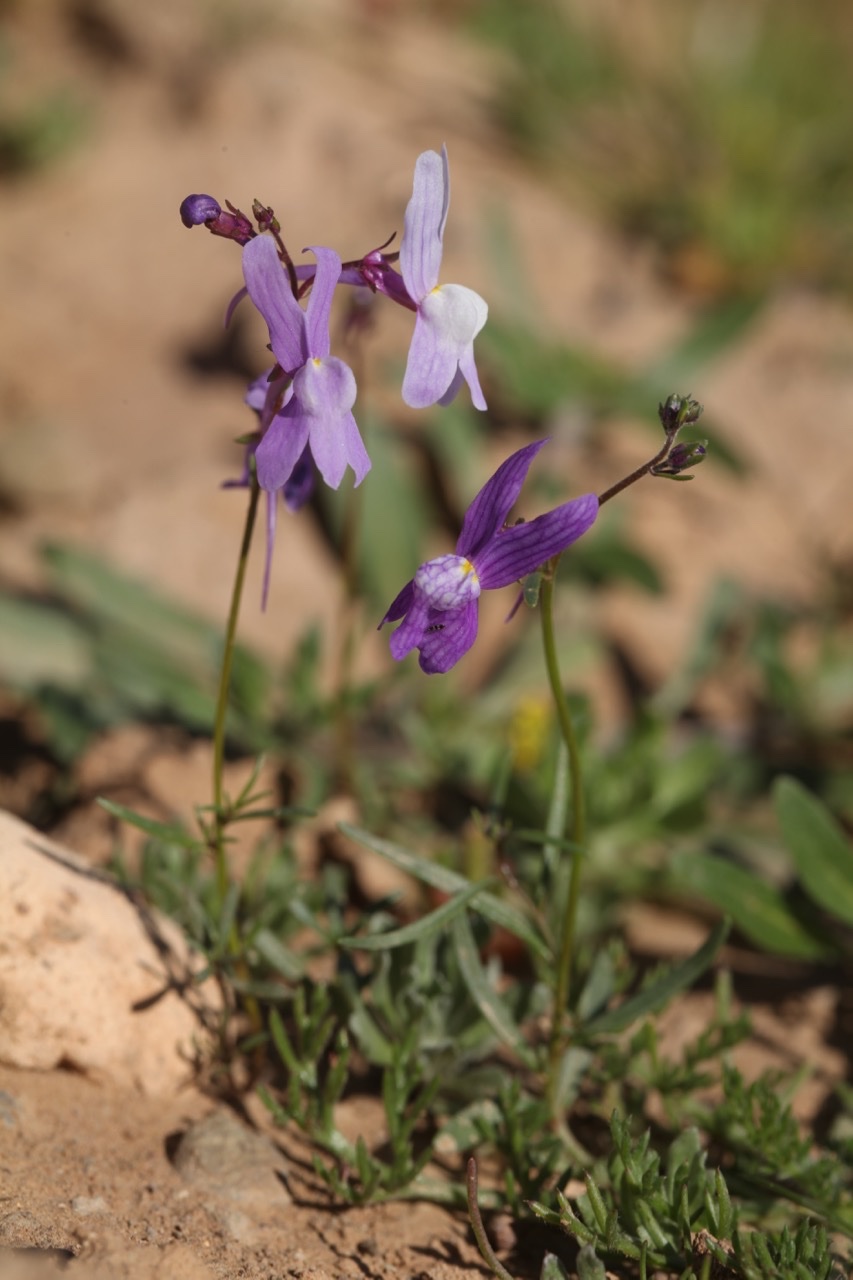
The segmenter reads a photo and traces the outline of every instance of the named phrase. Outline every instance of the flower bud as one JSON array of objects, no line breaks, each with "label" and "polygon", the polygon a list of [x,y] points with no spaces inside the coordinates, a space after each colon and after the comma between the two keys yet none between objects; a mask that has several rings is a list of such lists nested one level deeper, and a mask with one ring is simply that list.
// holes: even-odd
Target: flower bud
[{"label": "flower bud", "polygon": [[183,223],[188,228],[210,222],[221,215],[221,205],[211,196],[203,194],[194,194],[186,197],[182,202],[180,208],[180,216]]},{"label": "flower bud", "polygon": [[673,434],[685,426],[697,422],[703,411],[703,406],[693,399],[689,395],[683,396],[673,393],[658,409],[660,420],[664,430],[668,434]]},{"label": "flower bud", "polygon": [[214,235],[234,240],[243,246],[254,237],[255,232],[247,217],[226,200],[227,212],[223,211],[219,203],[210,195],[196,194],[185,198],[180,207],[181,219],[186,228],[204,224]]},{"label": "flower bud", "polygon": [[674,479],[687,480],[693,478],[682,473],[700,464],[707,455],[707,440],[703,441],[679,442],[672,449],[666,459],[653,469],[653,474],[657,476]]}]

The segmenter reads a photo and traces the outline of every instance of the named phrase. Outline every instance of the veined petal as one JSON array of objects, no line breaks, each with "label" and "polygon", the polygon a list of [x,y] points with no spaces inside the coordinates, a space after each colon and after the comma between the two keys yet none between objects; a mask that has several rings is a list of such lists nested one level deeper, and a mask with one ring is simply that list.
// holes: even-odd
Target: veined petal
[{"label": "veined petal", "polygon": [[456,547],[458,554],[474,559],[502,527],[518,497],[533,459],[547,441],[546,437],[523,448],[506,459],[473,500],[466,513]]},{"label": "veined petal", "polygon": [[419,156],[416,163],[412,196],[406,209],[400,259],[401,272],[408,292],[416,302],[420,302],[438,282],[442,251],[442,241],[449,204],[449,174],[446,147],[442,147],[441,155],[434,151],[426,151]]},{"label": "veined petal", "polygon": [[420,645],[420,667],[426,674],[443,674],[452,668],[472,646],[476,638],[478,627],[478,604],[475,600],[454,610],[441,612],[430,610],[426,626]]},{"label": "veined petal", "polygon": [[300,411],[298,403],[292,398],[272,420],[267,431],[258,445],[255,456],[259,483],[263,489],[273,492],[283,487],[291,475],[308,441],[309,421]]},{"label": "veined petal", "polygon": [[417,316],[408,355],[407,364],[402,386],[402,397],[405,403],[413,408],[426,408],[434,404],[449,391],[458,369],[458,355],[441,342],[441,335],[420,311]]},{"label": "veined petal", "polygon": [[392,603],[376,630],[381,629],[386,623],[396,621],[405,615],[412,606],[414,594],[414,583],[411,579],[404,587]]},{"label": "veined petal", "polygon": [[410,605],[400,627],[391,635],[389,645],[392,656],[397,660],[401,660],[413,649],[421,645],[432,611],[426,598],[416,590],[413,590]]},{"label": "veined petal", "polygon": [[307,353],[310,357],[319,358],[328,356],[330,347],[329,324],[333,295],[341,274],[341,259],[333,249],[321,247],[309,247],[317,259],[317,266],[311,291],[305,310],[305,318]]},{"label": "veined petal", "polygon": [[506,586],[526,576],[566,548],[591,527],[598,514],[598,497],[592,493],[573,500],[531,521],[500,531],[482,550],[475,560],[482,589],[493,589]]},{"label": "veined petal", "polygon": [[276,359],[284,371],[291,374],[304,363],[308,355],[305,340],[305,314],[293,296],[287,275],[278,257],[276,246],[271,238],[264,235],[249,241],[243,249],[242,259],[243,271],[247,289],[252,301],[267,323],[272,347]]}]

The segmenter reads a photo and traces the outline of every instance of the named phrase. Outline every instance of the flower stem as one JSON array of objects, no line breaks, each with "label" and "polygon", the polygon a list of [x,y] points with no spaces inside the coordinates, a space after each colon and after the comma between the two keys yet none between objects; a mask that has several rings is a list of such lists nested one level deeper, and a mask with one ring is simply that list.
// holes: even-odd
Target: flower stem
[{"label": "flower stem", "polygon": [[648,474],[652,472],[654,468],[666,460],[675,442],[677,431],[668,431],[666,435],[665,442],[659,451],[648,461],[624,478],[599,495],[599,507]]},{"label": "flower stem", "polygon": [[576,922],[579,902],[581,869],[586,830],[585,806],[580,753],[569,706],[563,687],[558,664],[554,627],[554,587],[558,557],[552,561],[543,578],[539,603],[546,668],[561,734],[567,750],[572,812],[568,835],[573,847],[569,884],[561,933],[554,994],[553,1013],[549,1049],[548,1092],[553,1112],[555,1108],[560,1060],[566,1045],[565,1014],[570,991]]},{"label": "flower stem", "polygon": [[[256,520],[260,491],[256,475],[253,471],[246,518],[232,591],[226,628],[213,731],[213,827],[211,845],[214,858],[219,904],[224,904],[230,881],[225,845],[225,832],[231,817],[229,809],[225,804],[223,778],[227,714],[238,618],[249,552]],[[232,926],[232,935],[229,939],[229,950],[234,954],[238,948],[236,932]]]}]

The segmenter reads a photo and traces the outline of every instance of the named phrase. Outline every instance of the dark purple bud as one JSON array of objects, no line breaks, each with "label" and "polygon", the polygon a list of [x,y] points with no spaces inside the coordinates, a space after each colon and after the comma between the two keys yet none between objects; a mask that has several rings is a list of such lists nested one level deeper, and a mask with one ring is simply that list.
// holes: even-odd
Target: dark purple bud
[{"label": "dark purple bud", "polygon": [[662,426],[667,434],[673,434],[686,425],[694,423],[698,420],[703,411],[703,406],[688,395],[684,396],[672,393],[663,404],[659,405],[659,415]]},{"label": "dark purple bud", "polygon": [[190,227],[207,223],[219,217],[222,211],[219,203],[211,196],[203,194],[194,194],[186,197],[181,204],[180,209],[181,220],[186,227]]},{"label": "dark purple bud", "polygon": [[686,480],[692,478],[682,473],[700,464],[705,458],[707,454],[707,441],[696,441],[692,442],[680,442],[674,446],[665,460],[653,468],[652,474],[661,477]]}]

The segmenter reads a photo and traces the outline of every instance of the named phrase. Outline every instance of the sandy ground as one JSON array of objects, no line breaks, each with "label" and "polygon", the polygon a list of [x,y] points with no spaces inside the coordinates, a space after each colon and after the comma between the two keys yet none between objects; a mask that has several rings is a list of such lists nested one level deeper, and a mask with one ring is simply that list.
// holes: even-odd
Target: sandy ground
[{"label": "sandy ground", "polygon": [[[0,203],[0,258],[5,300],[0,361],[0,575],[9,587],[39,588],[38,546],[45,538],[91,548],[215,620],[223,618],[242,517],[241,501],[218,485],[239,466],[232,438],[248,426],[241,405],[244,376],[199,377],[189,357],[221,345],[219,318],[240,277],[236,250],[179,225],[177,204],[192,189],[247,203],[255,195],[277,206],[293,243],[331,243],[356,256],[400,228],[416,154],[447,141],[453,173],[453,205],[445,258],[446,279],[462,279],[488,297],[502,295],[480,235],[487,210],[501,204],[515,230],[544,329],[637,367],[667,351],[689,325],[693,308],[660,282],[650,258],[616,241],[581,209],[565,206],[501,152],[486,108],[494,66],[482,51],[454,40],[403,4],[319,0],[311,6],[252,3],[228,30],[214,11],[153,0],[138,12],[117,0],[76,6],[46,0],[13,8],[6,20],[15,54],[8,91],[19,96],[60,83],[71,86],[91,107],[91,133],[78,147],[36,176],[4,186]],[[174,1138],[216,1106],[194,1086],[157,1103],[69,1072],[0,1074],[0,1277],[48,1273],[154,1279],[399,1276],[454,1280],[477,1267],[465,1221],[426,1204],[332,1212],[310,1174],[306,1152],[287,1140],[283,1178],[247,1197],[181,1173],[172,1162]],[[853,478],[848,426],[853,412],[853,315],[845,305],[793,291],[773,298],[741,345],[704,371],[696,393],[755,468],[747,483],[707,466],[696,483],[635,490],[625,509],[636,540],[665,566],[671,591],[658,601],[623,592],[603,605],[605,625],[628,640],[653,685],[682,650],[698,605],[717,573],[808,599],[824,559],[853,552],[853,526],[846,501]],[[319,534],[306,519],[286,523],[287,553],[276,556],[269,611],[246,610],[243,637],[280,661],[313,615],[331,626],[341,602],[338,572]],[[591,482],[604,485],[641,459],[646,441],[630,424],[616,424],[603,455],[585,460]],[[800,1013],[805,1058],[819,1056],[832,1010],[812,1005]],[[381,339],[403,354],[409,330],[396,315],[382,318]],[[79,853],[99,858],[103,833],[81,824],[74,833]],[[175,760],[161,771],[167,797],[199,775],[194,762],[177,787]],[[387,660],[378,640],[359,660],[374,670]],[[258,598],[262,565],[259,551],[250,568],[249,598]],[[244,350],[261,355],[264,337],[250,321]],[[828,1080],[844,1072],[826,1046]],[[268,1130],[251,1100],[251,1119]]]}]

